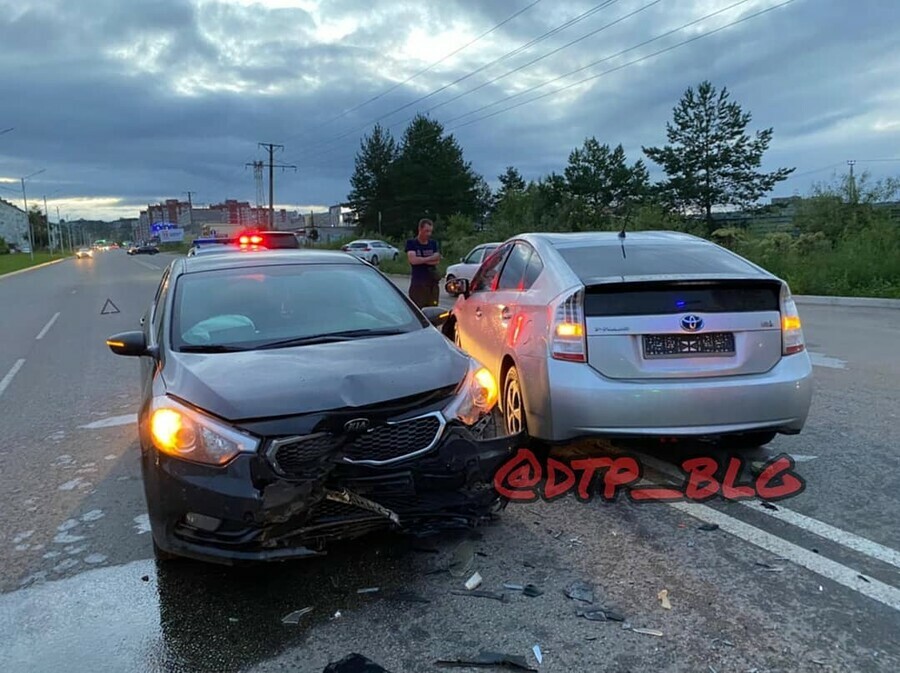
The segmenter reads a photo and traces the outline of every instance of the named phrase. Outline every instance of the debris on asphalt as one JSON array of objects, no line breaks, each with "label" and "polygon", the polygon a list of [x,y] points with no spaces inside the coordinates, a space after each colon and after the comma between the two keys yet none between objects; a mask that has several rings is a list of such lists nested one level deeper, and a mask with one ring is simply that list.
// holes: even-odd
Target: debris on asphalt
[{"label": "debris on asphalt", "polygon": [[526,671],[537,673],[537,669],[531,668],[526,661],[524,657],[520,656],[486,651],[482,651],[476,658],[472,659],[440,660],[436,661],[434,665],[445,667],[499,667],[508,668],[513,670]]},{"label": "debris on asphalt", "polygon": [[705,523],[698,526],[698,530],[705,531],[713,531],[719,529],[719,525],[712,523]]},{"label": "debris on asphalt", "polygon": [[326,667],[322,673],[391,673],[387,670],[373,661],[357,653],[352,653],[339,661],[330,663]]},{"label": "debris on asphalt", "polygon": [[292,612],[285,616],[281,620],[283,624],[299,624],[301,617],[311,612],[314,609],[311,607],[307,607],[302,609]]},{"label": "debris on asphalt", "polygon": [[463,541],[453,550],[449,568],[450,573],[453,577],[460,578],[469,575],[474,565],[475,552],[474,543],[468,539]]},{"label": "debris on asphalt", "polygon": [[481,557],[488,557],[488,554],[484,552],[478,551],[476,551],[475,554],[476,556]]},{"label": "debris on asphalt", "polygon": [[543,658],[540,646],[536,644],[533,647],[533,652],[538,663],[538,664],[542,664]]},{"label": "debris on asphalt", "polygon": [[662,589],[658,594],[657,598],[661,601],[661,605],[663,609],[670,610],[671,608],[671,604],[668,598],[668,589]]},{"label": "debris on asphalt", "polygon": [[867,583],[871,583],[869,582],[871,581],[864,576],[860,574],[856,576],[859,577],[857,578]]},{"label": "debris on asphalt", "polygon": [[466,591],[456,590],[451,590],[451,594],[455,595],[477,597],[494,599],[504,603],[508,602],[505,594],[499,592],[495,592],[483,590],[470,590]]},{"label": "debris on asphalt", "polygon": [[141,580],[145,582],[149,582],[150,579],[148,575],[145,575],[141,577]]},{"label": "debris on asphalt", "polygon": [[231,623],[238,623],[239,621],[239,619],[234,617],[229,617],[228,620]]},{"label": "debris on asphalt", "polygon": [[718,673],[718,672],[712,665],[708,665],[708,669],[710,673]]},{"label": "debris on asphalt", "polygon": [[596,636],[589,636],[585,638],[585,640],[590,641],[594,641],[598,639],[598,637]]},{"label": "debris on asphalt", "polygon": [[503,584],[504,588],[511,590],[518,591],[522,591],[525,589],[525,585],[519,585],[521,584],[509,583],[508,582]]},{"label": "debris on asphalt", "polygon": [[539,588],[533,584],[526,584],[522,591],[523,595],[530,597],[536,597],[542,595],[543,591]]},{"label": "debris on asphalt", "polygon": [[812,658],[811,662],[817,665],[821,666],[825,666],[827,662],[821,660],[813,659]]},{"label": "debris on asphalt", "polygon": [[593,588],[588,584],[582,581],[574,581],[567,586],[565,590],[565,595],[571,599],[589,603],[593,603],[594,597]]},{"label": "debris on asphalt", "polygon": [[609,621],[624,622],[624,616],[617,612],[609,609],[602,608],[600,609],[596,609],[584,611],[579,611],[577,615],[591,621]]},{"label": "debris on asphalt", "polygon": [[465,582],[465,588],[470,591],[476,588],[482,584],[483,580],[481,576],[477,571]]},{"label": "debris on asphalt", "polygon": [[761,500],[760,504],[762,507],[773,511],[778,511],[778,507],[769,503]]},{"label": "debris on asphalt", "polygon": [[664,635],[661,631],[655,629],[643,628],[632,628],[631,630],[636,633],[661,637]]},{"label": "debris on asphalt", "polygon": [[332,621],[339,619],[342,617],[342,613],[340,611],[336,611],[332,617],[329,619]]},{"label": "debris on asphalt", "polygon": [[374,593],[376,593],[380,591],[380,587],[371,587],[367,588],[362,588],[357,590],[357,594]]}]

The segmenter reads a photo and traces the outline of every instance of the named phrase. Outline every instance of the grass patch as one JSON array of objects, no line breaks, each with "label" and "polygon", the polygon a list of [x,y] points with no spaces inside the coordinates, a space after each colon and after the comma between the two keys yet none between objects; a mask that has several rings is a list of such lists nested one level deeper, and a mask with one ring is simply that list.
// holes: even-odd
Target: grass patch
[{"label": "grass patch", "polygon": [[9,273],[70,256],[57,253],[52,255],[46,252],[35,252],[33,261],[30,254],[16,253],[18,254],[8,254],[0,256],[0,276]]}]

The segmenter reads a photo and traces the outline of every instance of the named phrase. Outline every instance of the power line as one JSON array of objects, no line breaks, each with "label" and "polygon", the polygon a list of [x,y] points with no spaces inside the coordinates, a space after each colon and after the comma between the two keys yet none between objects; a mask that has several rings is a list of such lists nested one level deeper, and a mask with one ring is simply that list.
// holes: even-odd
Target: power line
[{"label": "power line", "polygon": [[[365,106],[382,98],[388,94],[401,87],[440,64],[478,42],[538,4],[542,0],[535,0],[528,5],[502,21],[464,45],[431,64],[402,81],[390,87],[381,93],[357,105],[345,110],[335,117],[310,129],[311,134],[319,129],[324,127]],[[285,140],[295,138],[303,132],[286,137]]]},{"label": "power line", "polygon": [[[315,143],[307,149],[319,149],[359,132],[380,121],[429,98],[511,56],[519,53],[548,37],[613,4],[619,0],[604,0],[606,1],[544,34],[465,75],[450,83],[359,126],[330,139]],[[426,114],[449,103],[457,100],[510,75],[529,67],[540,61],[601,32],[662,1],[654,0],[648,4],[620,18],[524,64],[428,109],[422,114]],[[411,117],[391,124],[390,128],[409,121],[415,117]]]},{"label": "power line", "polygon": [[[744,22],[793,3],[796,0],[787,0],[779,4],[759,11],[715,29],[682,41],[673,45],[607,70],[582,79],[555,90],[477,118],[457,125],[448,129],[450,131],[479,122],[544,98],[554,95],[615,72],[712,35]],[[590,67],[590,65],[578,69],[520,93],[505,98],[467,114],[456,118],[458,119],[518,97]],[[741,1],[683,26],[660,37],[673,33],[749,1]],[[633,47],[596,62],[592,65],[605,61],[637,48]],[[653,38],[638,46],[652,42],[661,38]]]}]

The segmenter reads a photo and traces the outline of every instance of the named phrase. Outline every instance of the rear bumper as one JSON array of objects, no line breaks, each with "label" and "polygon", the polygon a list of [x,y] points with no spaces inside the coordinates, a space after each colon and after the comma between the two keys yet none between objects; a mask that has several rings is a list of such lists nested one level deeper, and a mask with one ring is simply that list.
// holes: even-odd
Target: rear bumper
[{"label": "rear bumper", "polygon": [[[144,485],[153,538],[162,550],[197,560],[228,564],[301,558],[321,555],[329,541],[354,539],[373,532],[391,530],[425,531],[475,526],[488,517],[499,499],[491,484],[495,471],[508,459],[516,446],[514,437],[477,441],[465,427],[449,424],[438,444],[429,452],[395,465],[380,467],[337,464],[303,479],[283,479],[274,474],[260,455],[241,455],[223,468],[206,467],[171,458],[145,447],[143,454]],[[397,514],[394,522],[386,514],[324,499],[326,491],[337,492],[346,490]],[[188,512],[222,520],[216,531],[200,530],[186,520]]]},{"label": "rear bumper", "polygon": [[776,366],[764,374],[672,381],[607,379],[588,365],[551,360],[548,365],[550,436],[542,438],[558,441],[586,435],[598,435],[614,437],[645,436],[706,436],[767,430],[790,434],[799,433],[805,424],[813,393],[812,366],[808,354],[803,352],[782,358]]}]

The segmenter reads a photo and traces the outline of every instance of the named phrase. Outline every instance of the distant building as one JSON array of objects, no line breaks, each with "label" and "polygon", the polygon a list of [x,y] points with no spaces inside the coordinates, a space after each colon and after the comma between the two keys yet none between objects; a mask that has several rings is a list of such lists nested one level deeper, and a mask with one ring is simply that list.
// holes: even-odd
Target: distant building
[{"label": "distant building", "polygon": [[358,219],[357,214],[347,203],[329,207],[329,216],[330,222],[329,226],[336,227],[352,227],[357,225]]},{"label": "distant building", "polygon": [[20,248],[29,243],[28,222],[25,212],[16,206],[0,198],[0,236],[10,245]]}]

